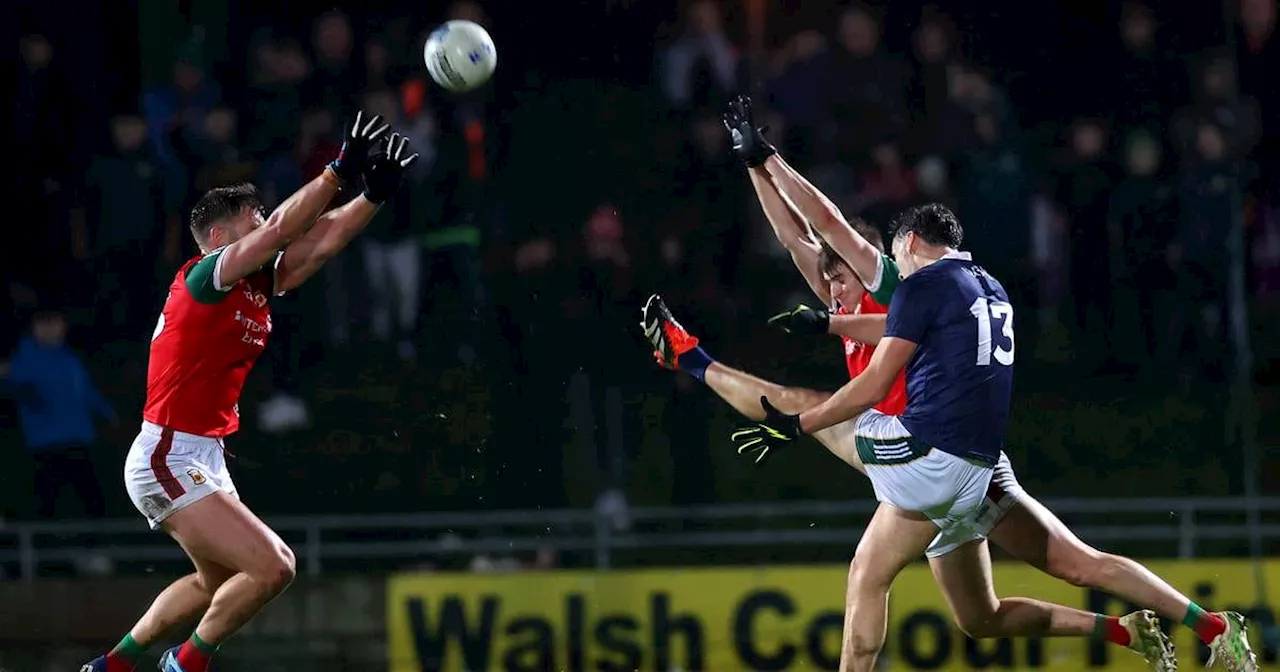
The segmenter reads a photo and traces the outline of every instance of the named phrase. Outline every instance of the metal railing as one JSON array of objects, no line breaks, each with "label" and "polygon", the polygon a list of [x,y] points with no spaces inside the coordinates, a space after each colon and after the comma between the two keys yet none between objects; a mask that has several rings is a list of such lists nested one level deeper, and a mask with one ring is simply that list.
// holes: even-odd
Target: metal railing
[{"label": "metal railing", "polygon": [[[597,568],[610,568],[618,551],[802,545],[856,545],[876,503],[860,500],[845,502],[790,502],[635,508],[617,516],[591,510],[540,510],[375,515],[337,515],[269,518],[268,522],[295,550],[301,575],[320,576],[327,565],[343,560],[386,559],[410,562],[431,558],[480,554],[536,552],[543,549],[590,553]],[[1211,540],[1235,542],[1280,540],[1280,498],[1134,499],[1064,499],[1044,502],[1053,512],[1072,522],[1073,530],[1083,539],[1098,544],[1123,541],[1164,542],[1175,545],[1177,557],[1194,558],[1201,543]],[[147,529],[140,519],[18,524],[0,528],[0,565],[16,565],[23,580],[33,580],[45,564],[76,562],[88,553],[115,562],[179,561],[184,557],[174,544]]]}]

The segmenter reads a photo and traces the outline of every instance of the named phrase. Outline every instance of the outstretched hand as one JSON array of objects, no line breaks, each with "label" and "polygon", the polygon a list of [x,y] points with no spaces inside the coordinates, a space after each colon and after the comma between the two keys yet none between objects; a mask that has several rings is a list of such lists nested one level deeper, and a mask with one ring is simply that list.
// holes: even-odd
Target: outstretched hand
[{"label": "outstretched hand", "polygon": [[384,147],[373,157],[364,173],[365,181],[364,198],[374,203],[380,204],[391,198],[398,189],[407,171],[420,157],[417,153],[410,153],[407,137],[394,133],[386,141]]},{"label": "outstretched hand", "polygon": [[730,134],[733,152],[749,167],[759,167],[771,156],[776,154],[776,150],[764,137],[765,129],[756,125],[752,110],[752,102],[749,96],[739,95],[729,102],[722,116],[722,121]]},{"label": "outstretched hand", "polygon": [[775,326],[790,334],[813,335],[828,334],[830,325],[830,313],[824,309],[813,309],[803,303],[790,310],[773,316],[767,322],[770,326]]},{"label": "outstretched hand", "polygon": [[731,439],[737,447],[738,455],[754,455],[754,464],[761,464],[775,449],[792,442],[802,435],[799,415],[785,414],[772,405],[763,395],[760,400],[766,416],[763,420],[746,423],[739,426],[732,432]]},{"label": "outstretched hand", "polygon": [[349,184],[357,180],[369,165],[371,151],[375,143],[390,128],[380,115],[375,115],[365,121],[363,112],[358,111],[354,121],[348,129],[338,155],[328,166],[340,180]]}]

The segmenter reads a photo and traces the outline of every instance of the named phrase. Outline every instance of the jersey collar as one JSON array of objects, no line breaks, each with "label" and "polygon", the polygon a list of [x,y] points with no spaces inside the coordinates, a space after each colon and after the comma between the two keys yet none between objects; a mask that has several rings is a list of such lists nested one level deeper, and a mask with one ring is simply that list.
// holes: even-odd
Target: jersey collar
[{"label": "jersey collar", "polygon": [[972,261],[972,257],[971,253],[962,251],[953,251],[942,256],[938,259],[952,259],[968,261]]}]

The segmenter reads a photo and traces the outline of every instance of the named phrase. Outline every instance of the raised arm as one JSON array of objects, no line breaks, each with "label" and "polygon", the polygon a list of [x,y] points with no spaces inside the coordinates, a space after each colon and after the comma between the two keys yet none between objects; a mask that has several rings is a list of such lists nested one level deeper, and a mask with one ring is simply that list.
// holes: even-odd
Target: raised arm
[{"label": "raised arm", "polygon": [[759,167],[748,169],[751,181],[766,217],[777,239],[788,252],[797,268],[811,289],[822,301],[824,305],[829,306],[833,303],[828,284],[820,273],[819,264],[820,245],[814,238],[809,226],[784,199],[765,170]]},{"label": "raised arm", "polygon": [[300,238],[286,247],[281,261],[276,270],[276,291],[283,292],[296,288],[315,273],[330,258],[346,247],[368,224],[378,211],[381,204],[393,196],[407,170],[418,158],[418,153],[410,154],[407,138],[392,133],[385,150],[373,159],[365,175],[366,188],[364,193],[345,205],[330,211],[319,217],[314,227]]},{"label": "raised arm", "polygon": [[833,202],[775,153],[766,159],[763,165],[781,194],[792,204],[815,231],[849,264],[870,292],[876,292],[884,269],[882,253],[870,242],[857,233]]},{"label": "raised arm", "polygon": [[753,186],[766,216],[777,238],[788,251],[797,267],[814,293],[830,308],[832,302],[829,287],[818,267],[818,263],[821,247],[805,219],[793,204],[789,203],[774,183],[764,165],[765,159],[776,154],[775,148],[764,138],[763,129],[757,126],[752,114],[750,97],[738,96],[728,104],[721,118],[729,134],[733,151],[747,168]]},{"label": "raised arm", "polygon": [[365,166],[372,143],[388,129],[379,116],[375,116],[366,123],[362,123],[362,114],[358,113],[338,156],[321,174],[292,195],[276,208],[261,226],[226,247],[219,256],[214,279],[214,286],[219,289],[232,286],[237,281],[257,271],[274,259],[278,253],[310,230],[344,184],[358,179]]}]

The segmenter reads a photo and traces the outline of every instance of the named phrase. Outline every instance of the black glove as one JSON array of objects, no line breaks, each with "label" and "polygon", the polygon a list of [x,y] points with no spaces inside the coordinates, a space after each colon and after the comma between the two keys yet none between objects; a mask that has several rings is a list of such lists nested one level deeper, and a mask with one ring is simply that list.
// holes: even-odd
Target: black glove
[{"label": "black glove", "polygon": [[369,165],[369,154],[375,143],[390,127],[377,114],[365,123],[362,112],[357,112],[355,120],[348,130],[339,154],[328,166],[343,183],[350,184],[357,180]]},{"label": "black glove", "polygon": [[752,113],[751,98],[745,95],[739,95],[729,103],[722,117],[723,122],[730,134],[734,153],[749,167],[757,167],[763,164],[768,157],[776,154],[776,149],[765,139],[763,134],[766,129],[756,126]]},{"label": "black glove", "polygon": [[364,195],[367,200],[377,204],[383,203],[394,195],[400,185],[407,170],[420,156],[416,153],[406,156],[409,150],[407,138],[394,132],[385,143],[385,148],[375,154],[364,171],[365,185]]},{"label": "black glove", "polygon": [[803,303],[790,310],[773,316],[766,322],[770,325],[777,326],[789,334],[816,335],[829,333],[830,315],[826,309],[812,309]]},{"label": "black glove", "polygon": [[731,433],[731,440],[735,443],[739,455],[755,454],[754,463],[759,464],[775,449],[791,442],[803,434],[800,427],[800,415],[784,414],[772,405],[763,395],[760,400],[766,415],[764,420],[740,425]]}]

